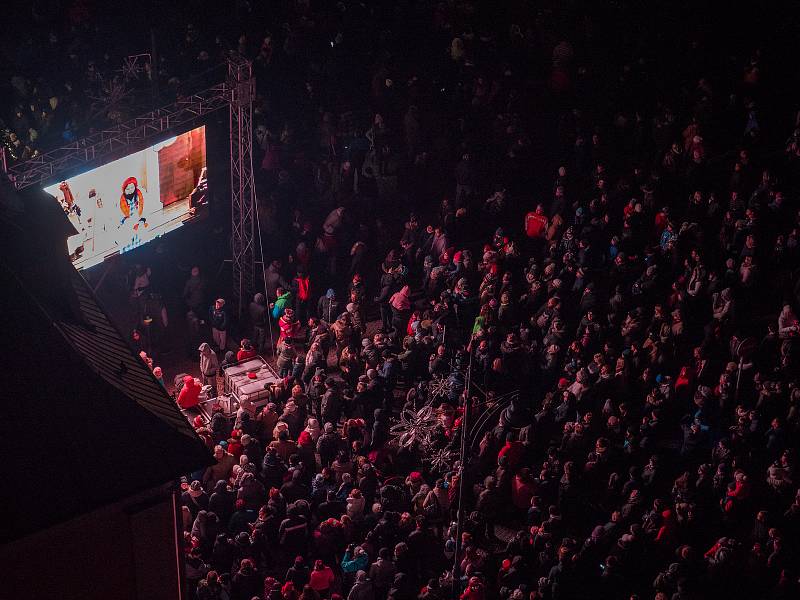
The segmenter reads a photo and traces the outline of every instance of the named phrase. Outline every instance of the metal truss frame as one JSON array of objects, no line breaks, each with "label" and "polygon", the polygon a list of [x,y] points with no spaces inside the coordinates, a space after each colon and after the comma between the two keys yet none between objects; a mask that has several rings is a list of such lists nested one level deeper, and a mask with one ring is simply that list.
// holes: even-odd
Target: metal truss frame
[{"label": "metal truss frame", "polygon": [[13,185],[20,190],[33,186],[42,187],[52,180],[70,175],[83,168],[92,167],[146,147],[148,141],[185,126],[219,109],[229,108],[230,122],[230,168],[231,178],[233,290],[239,316],[254,287],[255,263],[255,187],[253,169],[252,129],[253,119],[252,102],[256,94],[251,62],[237,54],[228,58],[228,75],[226,81],[190,95],[179,98],[175,103],[152,111],[118,125],[104,129],[84,138],[49,151],[23,162],[4,168]]},{"label": "metal truss frame", "polygon": [[255,95],[255,84],[252,74],[252,66],[249,61],[239,56],[235,56],[228,61],[228,82],[231,88],[230,119],[231,232],[233,291],[239,317],[243,313],[249,294],[254,290],[255,276],[255,211],[256,195],[253,168],[253,116],[252,101]]},{"label": "metal truss frame", "polygon": [[6,172],[18,190],[33,186],[44,186],[48,181],[83,167],[88,167],[142,148],[146,141],[176,129],[212,112],[231,105],[231,91],[228,83],[222,83],[187,97],[181,98],[173,104],[157,109],[118,125],[108,128],[76,141],[49,151],[23,162],[10,166]]}]

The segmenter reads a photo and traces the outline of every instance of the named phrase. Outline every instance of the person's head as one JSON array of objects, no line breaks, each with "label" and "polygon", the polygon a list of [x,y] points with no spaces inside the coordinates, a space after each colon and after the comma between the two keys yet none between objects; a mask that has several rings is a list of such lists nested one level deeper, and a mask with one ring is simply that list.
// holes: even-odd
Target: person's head
[{"label": "person's head", "polygon": [[225,300],[222,298],[218,298],[215,302],[215,309],[218,310],[222,310],[225,304]]},{"label": "person's head", "polygon": [[198,266],[193,266],[191,270],[191,276],[197,278],[195,277],[199,277],[200,273],[200,270]]}]

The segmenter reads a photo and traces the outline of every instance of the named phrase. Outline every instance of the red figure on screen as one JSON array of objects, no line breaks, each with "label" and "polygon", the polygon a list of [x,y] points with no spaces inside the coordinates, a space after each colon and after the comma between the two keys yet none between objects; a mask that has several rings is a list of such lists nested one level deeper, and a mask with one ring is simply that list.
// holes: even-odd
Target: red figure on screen
[{"label": "red figure on screen", "polygon": [[138,230],[139,225],[143,224],[145,228],[149,226],[143,215],[144,201],[142,193],[138,186],[138,180],[134,177],[129,177],[122,183],[122,194],[120,198],[120,209],[123,216],[120,223],[120,226],[124,224],[126,220],[136,213],[139,218],[133,229]]}]

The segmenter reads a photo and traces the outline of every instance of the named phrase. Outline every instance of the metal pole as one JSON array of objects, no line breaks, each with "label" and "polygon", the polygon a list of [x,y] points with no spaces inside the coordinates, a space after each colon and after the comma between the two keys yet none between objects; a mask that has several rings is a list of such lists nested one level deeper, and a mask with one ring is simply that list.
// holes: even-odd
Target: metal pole
[{"label": "metal pole", "polygon": [[267,307],[267,321],[269,328],[272,357],[275,358],[276,350],[274,340],[272,318],[271,312],[269,309],[270,302],[265,270],[265,258],[263,254],[263,247],[258,206],[258,201],[256,201],[255,206],[256,228],[257,228],[261,261],[261,267]]},{"label": "metal pole", "polygon": [[468,433],[468,425],[470,409],[470,393],[474,352],[470,348],[469,353],[469,361],[465,380],[464,401],[464,411],[461,426],[461,439],[459,465],[459,481],[458,504],[456,519],[456,529],[452,576],[452,596],[454,600],[458,600],[459,594],[460,564],[459,557],[461,542],[461,532],[463,525],[463,512],[465,467],[467,456],[467,446],[466,441]]}]

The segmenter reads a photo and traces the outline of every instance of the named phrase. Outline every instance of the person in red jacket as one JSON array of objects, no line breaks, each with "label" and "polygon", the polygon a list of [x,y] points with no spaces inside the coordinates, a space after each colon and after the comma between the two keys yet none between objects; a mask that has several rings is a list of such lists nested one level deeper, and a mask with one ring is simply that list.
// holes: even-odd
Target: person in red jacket
[{"label": "person in red jacket", "polygon": [[201,389],[200,385],[191,375],[186,375],[184,378],[184,385],[181,390],[178,397],[177,402],[180,408],[185,410],[195,407],[199,404],[199,396]]},{"label": "person in red jacket", "polygon": [[292,308],[287,308],[284,313],[279,319],[278,323],[280,331],[279,342],[281,346],[285,343],[291,343],[293,339],[299,336],[302,325],[299,320],[295,318],[294,311]]},{"label": "person in red jacket", "polygon": [[524,445],[522,442],[514,440],[514,433],[509,432],[506,437],[506,442],[504,447],[499,451],[498,458],[506,456],[508,461],[508,467],[512,473],[515,472],[521,461],[525,450]]},{"label": "person in red jacket", "polygon": [[750,484],[746,475],[743,471],[737,470],[734,475],[734,482],[730,485],[722,504],[724,512],[729,514],[733,512],[740,504],[749,499],[751,489]]},{"label": "person in red jacket", "polygon": [[292,287],[295,298],[295,307],[299,321],[304,322],[307,320],[309,315],[308,306],[311,299],[310,279],[303,266],[299,266],[295,277],[292,281]]},{"label": "person in red jacket", "polygon": [[309,585],[319,594],[320,598],[328,598],[335,579],[334,573],[331,568],[323,563],[323,561],[318,559],[315,562],[314,568],[310,575]]},{"label": "person in red jacket", "polygon": [[485,588],[479,577],[474,576],[469,579],[469,583],[464,592],[460,596],[461,600],[484,600],[485,596]]},{"label": "person in red jacket", "polygon": [[252,358],[257,355],[256,349],[252,345],[249,339],[242,339],[241,344],[236,356],[238,362]]},{"label": "person in red jacket", "polygon": [[531,476],[529,468],[523,468],[514,478],[512,482],[512,502],[516,508],[523,511],[527,511],[531,503],[531,498],[535,495],[536,491],[535,484]]},{"label": "person in red jacket", "polygon": [[548,226],[548,219],[544,212],[543,205],[539,204],[534,211],[528,213],[525,218],[525,227],[526,235],[530,238],[536,239],[544,237]]}]

